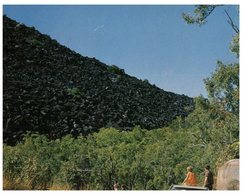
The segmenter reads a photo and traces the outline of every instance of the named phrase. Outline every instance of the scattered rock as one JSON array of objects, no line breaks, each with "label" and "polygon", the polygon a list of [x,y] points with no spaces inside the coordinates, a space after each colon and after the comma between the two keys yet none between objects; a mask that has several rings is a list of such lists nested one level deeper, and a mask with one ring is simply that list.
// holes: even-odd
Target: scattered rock
[{"label": "scattered rock", "polygon": [[[147,81],[143,81],[128,75],[121,69],[115,65],[108,66],[94,58],[85,57],[59,44],[56,40],[52,40],[49,36],[41,34],[37,30],[18,23],[5,16],[3,18],[3,120],[4,132],[4,142],[13,143],[20,139],[26,131],[37,132],[49,135],[53,138],[60,137],[70,133],[76,136],[81,134],[87,135],[104,127],[114,126],[122,130],[130,130],[136,125],[149,129],[163,127],[168,124],[177,116],[187,116],[193,108],[193,99],[183,95],[179,95],[165,91],[151,84]],[[19,120],[9,120],[17,118]]]}]

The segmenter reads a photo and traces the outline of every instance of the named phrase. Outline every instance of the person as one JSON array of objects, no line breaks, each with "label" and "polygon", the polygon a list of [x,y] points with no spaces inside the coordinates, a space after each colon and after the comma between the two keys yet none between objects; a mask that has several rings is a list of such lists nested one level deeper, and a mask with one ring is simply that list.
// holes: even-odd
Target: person
[{"label": "person", "polygon": [[126,187],[124,183],[121,187],[121,190],[126,190]]},{"label": "person", "polygon": [[116,180],[113,186],[114,188],[114,190],[118,190],[119,186],[118,181]]},{"label": "person", "polygon": [[204,183],[203,187],[206,187],[210,190],[214,189],[213,188],[214,179],[213,178],[213,174],[210,170],[210,166],[208,165],[207,165],[204,170],[204,176],[205,174]]},{"label": "person", "polygon": [[194,172],[193,174],[193,168],[194,167],[190,166],[188,167],[187,168],[187,173],[185,178],[182,184],[185,185],[192,186],[196,186],[197,181],[196,183],[196,176]]}]

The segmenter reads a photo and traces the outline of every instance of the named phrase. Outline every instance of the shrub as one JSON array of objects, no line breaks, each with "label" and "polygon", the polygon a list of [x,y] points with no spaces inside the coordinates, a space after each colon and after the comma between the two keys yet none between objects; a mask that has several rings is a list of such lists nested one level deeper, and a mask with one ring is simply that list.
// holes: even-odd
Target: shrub
[{"label": "shrub", "polygon": [[234,142],[234,143],[227,146],[222,152],[219,156],[217,162],[216,161],[216,166],[219,167],[221,166],[226,162],[232,159],[239,159],[239,149],[240,145],[239,140],[238,142]]},{"label": "shrub", "polygon": [[6,189],[18,189],[20,184],[21,184],[21,173],[24,162],[24,157],[22,156],[22,152],[19,147],[15,147],[4,145],[3,148],[3,188]]},{"label": "shrub", "polygon": [[107,69],[109,72],[119,75],[124,75],[125,73],[124,69],[120,69],[119,67],[115,65],[110,65],[112,66],[108,66]]},{"label": "shrub", "polygon": [[69,95],[71,95],[78,98],[80,97],[80,92],[79,88],[75,87],[73,88],[71,88],[67,89]]}]

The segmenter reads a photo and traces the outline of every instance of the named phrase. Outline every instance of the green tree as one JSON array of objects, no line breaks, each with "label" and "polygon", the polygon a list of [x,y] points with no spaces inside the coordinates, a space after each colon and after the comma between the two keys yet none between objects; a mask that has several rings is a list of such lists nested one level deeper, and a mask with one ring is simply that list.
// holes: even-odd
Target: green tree
[{"label": "green tree", "polygon": [[236,115],[239,115],[239,64],[237,63],[225,65],[225,64],[219,61],[218,62],[218,66],[215,72],[208,78],[204,80],[206,88],[208,92],[209,97],[213,104],[218,104],[220,108]]},{"label": "green tree", "polygon": [[115,154],[118,146],[121,141],[122,138],[119,131],[113,128],[106,129],[104,128],[97,133],[95,133],[91,136],[90,136],[88,141],[89,143],[89,147],[91,147],[94,149],[89,152],[92,167],[91,175],[92,179],[94,182],[94,188],[100,190],[112,190],[113,188],[113,183],[117,178],[117,172]]},{"label": "green tree", "polygon": [[60,164],[59,167],[60,167],[58,172],[54,177],[54,185],[59,186],[65,186],[65,188],[69,189],[73,189],[77,190],[82,189],[87,189],[90,181],[91,164],[89,155],[88,154],[88,147],[86,139],[81,136],[75,139],[71,135],[67,135],[60,140],[57,140],[58,150],[55,155],[57,159]]},{"label": "green tree", "polygon": [[33,134],[25,136],[25,143],[18,145],[22,150],[22,154],[25,161],[24,162],[21,173],[21,177],[25,183],[33,189],[46,189],[51,186],[53,181],[53,177],[57,172],[59,168],[59,162],[57,160],[55,155],[53,155],[56,151],[56,147],[54,142],[47,139],[44,135]]},{"label": "green tree", "polygon": [[184,13],[183,12],[182,16],[187,23],[190,24],[197,24],[201,25],[206,23],[206,20],[217,7],[221,5],[196,5],[194,10],[194,14],[192,15]]},{"label": "green tree", "polygon": [[[203,104],[195,111],[193,115],[201,121],[204,121],[208,124],[212,121],[209,128],[198,128],[198,132],[211,132],[204,135],[199,137],[207,137],[203,139],[210,139],[212,143],[215,141],[217,141],[216,143],[222,143],[218,145],[225,146],[232,143],[239,139],[239,72],[239,30],[238,26],[234,23],[232,19],[226,10],[227,21],[231,26],[235,33],[230,46],[230,50],[235,53],[237,58],[237,62],[227,65],[220,61],[217,62],[218,65],[214,73],[208,78],[204,79],[205,84],[208,94],[209,99],[209,103],[204,105],[206,106],[202,108]],[[216,8],[221,5],[196,5],[194,11],[193,15],[183,13],[183,17],[188,24],[197,24],[201,25],[207,22],[206,20]],[[207,111],[206,119],[204,120],[204,117],[198,117],[199,111],[202,115],[206,115],[202,111]],[[237,14],[239,14],[239,9],[237,6]],[[194,119],[195,118],[191,117],[193,123],[194,125]],[[208,117],[210,120],[206,121]],[[219,141],[215,139],[220,139]]]}]

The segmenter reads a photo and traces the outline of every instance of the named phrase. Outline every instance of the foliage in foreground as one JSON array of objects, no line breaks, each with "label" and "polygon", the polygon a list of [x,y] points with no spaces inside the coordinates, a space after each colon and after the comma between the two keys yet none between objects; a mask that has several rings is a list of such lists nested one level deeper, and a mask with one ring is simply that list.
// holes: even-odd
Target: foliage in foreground
[{"label": "foliage in foreground", "polygon": [[[196,109],[187,119],[177,118],[169,127],[149,131],[136,126],[131,132],[121,131],[114,128],[101,129],[98,133],[95,133],[85,138],[81,136],[75,139],[70,135],[66,136],[61,139],[51,140],[42,135],[32,134],[27,134],[23,142],[13,146],[4,145],[3,150],[4,154],[3,167],[4,189],[79,189],[102,190],[111,190],[113,186],[113,182],[117,179],[120,184],[125,184],[128,190],[166,190],[173,184],[180,184],[183,180],[185,176],[186,167],[190,165],[193,166],[198,178],[198,185],[202,185],[203,177],[202,172],[205,165],[210,164],[216,176],[217,166],[221,166],[226,160],[239,157],[239,149],[238,118],[233,114],[223,115],[219,119],[219,112],[215,112],[214,108],[210,105],[208,101],[202,98],[196,98]],[[231,127],[231,131],[227,131]]]}]

